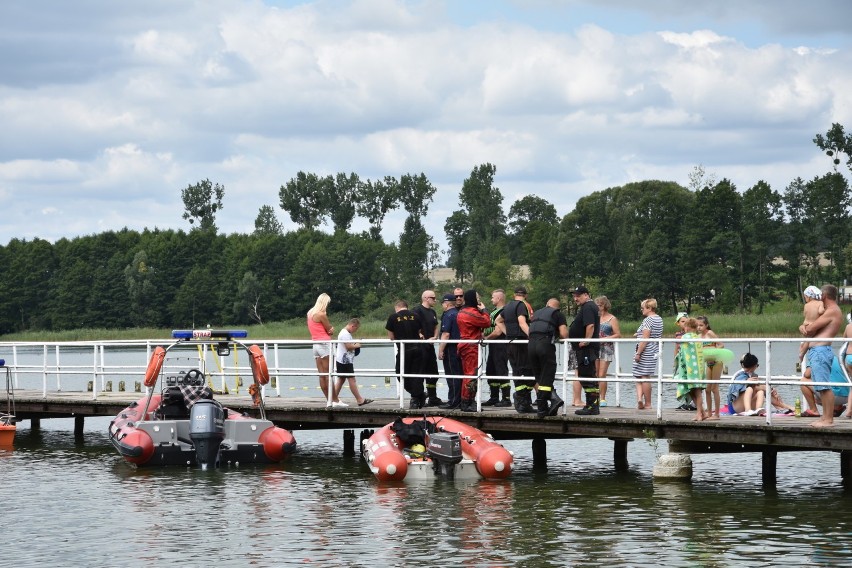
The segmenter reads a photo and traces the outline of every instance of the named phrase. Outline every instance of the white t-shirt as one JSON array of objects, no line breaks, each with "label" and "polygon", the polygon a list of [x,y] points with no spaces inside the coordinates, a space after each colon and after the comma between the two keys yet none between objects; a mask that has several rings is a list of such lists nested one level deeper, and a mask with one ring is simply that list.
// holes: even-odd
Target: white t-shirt
[{"label": "white t-shirt", "polygon": [[354,339],[346,326],[345,325],[338,335],[338,339],[336,359],[337,362],[345,364],[354,364],[355,355],[354,350],[350,351],[346,350],[345,345],[347,343],[354,343]]}]

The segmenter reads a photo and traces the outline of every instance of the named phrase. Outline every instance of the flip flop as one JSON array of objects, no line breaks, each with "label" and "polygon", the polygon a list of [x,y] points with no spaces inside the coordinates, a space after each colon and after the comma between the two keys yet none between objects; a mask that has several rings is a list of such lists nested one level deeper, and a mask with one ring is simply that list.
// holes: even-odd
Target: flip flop
[{"label": "flip flop", "polygon": [[801,412],[801,416],[804,417],[816,417],[816,418],[820,417],[820,414],[810,409],[808,409]]},{"label": "flip flop", "polygon": [[358,406],[363,406],[371,403],[375,401],[372,399],[366,398],[363,402],[358,404]]}]

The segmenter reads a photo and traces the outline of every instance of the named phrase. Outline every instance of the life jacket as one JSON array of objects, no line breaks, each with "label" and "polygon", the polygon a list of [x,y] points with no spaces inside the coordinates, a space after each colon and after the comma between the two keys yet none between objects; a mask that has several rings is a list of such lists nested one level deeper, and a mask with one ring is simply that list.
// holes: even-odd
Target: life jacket
[{"label": "life jacket", "polygon": [[503,314],[504,321],[506,325],[506,337],[510,339],[526,339],[527,335],[520,329],[518,314],[521,305],[526,306],[528,314],[527,316],[528,324],[532,314],[532,310],[529,305],[525,301],[513,300],[504,307]]},{"label": "life jacket", "polygon": [[553,317],[557,310],[551,307],[547,306],[536,312],[535,316],[532,320],[529,325],[530,336],[537,335],[542,335],[553,338],[555,334],[556,328]]}]

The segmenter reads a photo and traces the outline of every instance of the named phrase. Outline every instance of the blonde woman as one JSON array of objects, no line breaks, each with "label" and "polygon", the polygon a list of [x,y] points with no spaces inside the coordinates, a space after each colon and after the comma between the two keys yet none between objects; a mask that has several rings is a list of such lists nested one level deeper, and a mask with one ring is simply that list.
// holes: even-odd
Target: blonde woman
[{"label": "blonde woman", "polygon": [[[618,319],[610,313],[611,307],[611,303],[606,296],[598,296],[594,301],[598,307],[600,319],[600,325],[599,332],[600,338],[610,338],[612,339],[621,337]],[[614,360],[615,346],[614,342],[601,342],[599,356],[596,362],[597,368],[597,377],[601,379],[606,378],[610,363]],[[603,407],[607,406],[606,395],[608,386],[606,381],[602,380],[600,383],[600,406]]]},{"label": "blonde woman", "polygon": [[650,410],[652,406],[651,398],[652,384],[648,382],[651,376],[657,373],[657,362],[659,354],[659,344],[654,340],[662,337],[663,329],[663,320],[657,313],[657,301],[652,298],[641,301],[640,307],[644,318],[635,335],[641,340],[637,346],[633,362],[633,376],[639,380],[636,385],[637,399],[637,407],[641,410]]},{"label": "blonde woman", "polygon": [[313,342],[313,353],[317,369],[319,373],[319,384],[324,396],[327,406],[337,407],[346,405],[334,397],[329,404],[329,381],[330,353],[329,344],[334,328],[330,323],[327,314],[327,308],[331,299],[328,294],[323,293],[318,296],[315,305],[307,312],[307,325]]}]

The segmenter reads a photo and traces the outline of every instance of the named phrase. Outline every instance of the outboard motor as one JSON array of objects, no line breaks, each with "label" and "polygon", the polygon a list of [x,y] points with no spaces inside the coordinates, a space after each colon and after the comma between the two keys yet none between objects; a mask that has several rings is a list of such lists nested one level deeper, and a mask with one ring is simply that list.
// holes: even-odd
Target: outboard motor
[{"label": "outboard motor", "polygon": [[225,413],[223,408],[217,400],[203,399],[197,401],[192,407],[190,413],[190,437],[195,447],[197,463],[205,470],[211,465],[216,468],[219,464],[220,447],[225,435],[224,428]]},{"label": "outboard motor", "polygon": [[455,465],[461,462],[463,458],[461,447],[461,442],[459,434],[446,432],[436,432],[428,435],[427,452],[433,462],[433,466],[435,473],[446,479],[453,479],[454,475]]}]

